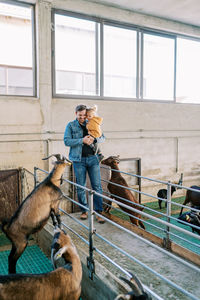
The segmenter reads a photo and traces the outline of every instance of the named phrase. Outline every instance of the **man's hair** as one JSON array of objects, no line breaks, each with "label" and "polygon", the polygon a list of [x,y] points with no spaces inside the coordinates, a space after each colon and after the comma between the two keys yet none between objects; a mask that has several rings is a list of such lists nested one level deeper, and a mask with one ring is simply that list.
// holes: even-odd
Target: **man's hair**
[{"label": "man's hair", "polygon": [[77,106],[76,107],[75,111],[76,113],[80,111],[86,110],[86,105],[81,104]]}]

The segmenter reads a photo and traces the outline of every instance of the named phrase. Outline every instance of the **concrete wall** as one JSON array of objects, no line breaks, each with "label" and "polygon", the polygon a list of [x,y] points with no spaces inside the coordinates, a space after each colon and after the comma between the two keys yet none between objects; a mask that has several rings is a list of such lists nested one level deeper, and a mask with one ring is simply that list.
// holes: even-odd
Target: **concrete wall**
[{"label": "concrete wall", "polygon": [[[102,5],[80,0],[49,0],[45,1],[41,0],[36,2],[37,61],[38,83],[38,98],[22,97],[10,97],[0,96],[1,107],[0,112],[0,169],[8,169],[22,166],[32,171],[34,166],[48,169],[48,164],[41,161],[42,157],[52,152],[68,153],[68,149],[65,148],[62,140],[66,124],[75,117],[74,110],[77,104],[84,103],[88,105],[95,103],[99,106],[99,115],[104,118],[103,130],[107,138],[106,142],[101,146],[105,156],[118,154],[123,158],[140,157],[142,161],[142,175],[165,180],[177,180],[181,172],[184,173],[184,185],[200,184],[200,124],[199,120],[200,112],[200,105],[190,104],[158,103],[154,102],[114,101],[70,99],[52,98],[51,65],[51,7],[65,9],[71,11],[80,12],[138,25],[196,36],[200,37],[200,28],[160,19],[110,7],[109,9]],[[143,182],[143,187],[147,186],[154,194],[158,188],[151,184]]]}]

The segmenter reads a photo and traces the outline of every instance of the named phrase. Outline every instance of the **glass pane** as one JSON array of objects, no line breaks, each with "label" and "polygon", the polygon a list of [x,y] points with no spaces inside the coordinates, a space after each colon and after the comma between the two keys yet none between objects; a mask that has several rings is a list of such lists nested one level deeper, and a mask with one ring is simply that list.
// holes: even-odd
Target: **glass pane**
[{"label": "glass pane", "polygon": [[176,98],[177,102],[200,103],[200,42],[186,39],[178,38],[177,41],[177,67],[176,90]]},{"label": "glass pane", "polygon": [[143,75],[143,99],[162,100],[173,100],[174,96],[174,39],[152,35],[150,34],[144,34],[144,40]]},{"label": "glass pane", "polygon": [[71,17],[55,14],[55,58],[56,80],[56,94],[66,94],[89,95],[96,95],[96,23],[91,21]]},{"label": "glass pane", "polygon": [[136,96],[136,83],[137,65],[136,61],[137,55],[137,41],[136,37],[137,35],[136,31],[110,26],[105,25],[104,28],[104,96],[116,97],[135,98]]},{"label": "glass pane", "polygon": [[2,3],[0,3],[0,35],[1,39],[0,54],[0,94],[17,95],[33,95],[33,58],[32,31],[32,7],[28,7]]}]

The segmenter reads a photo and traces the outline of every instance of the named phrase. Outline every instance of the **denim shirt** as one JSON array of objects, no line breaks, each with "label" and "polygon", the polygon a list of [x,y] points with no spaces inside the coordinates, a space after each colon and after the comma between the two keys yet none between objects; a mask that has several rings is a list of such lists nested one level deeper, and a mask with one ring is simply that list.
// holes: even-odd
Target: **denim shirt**
[{"label": "denim shirt", "polygon": [[[70,147],[69,155],[69,159],[72,161],[79,162],[81,161],[82,154],[83,138],[83,131],[77,119],[73,121],[68,123],[65,130],[64,137],[64,143],[65,145]],[[103,135],[99,138],[96,138],[98,144],[99,143],[104,142],[105,138],[106,137],[102,134]],[[84,122],[84,126],[86,123],[87,122]]]}]

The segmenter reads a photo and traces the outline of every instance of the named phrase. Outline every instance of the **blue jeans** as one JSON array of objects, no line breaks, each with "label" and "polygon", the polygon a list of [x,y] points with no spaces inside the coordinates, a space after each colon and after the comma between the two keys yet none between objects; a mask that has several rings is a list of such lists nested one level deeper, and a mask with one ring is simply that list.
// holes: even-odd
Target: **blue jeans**
[{"label": "blue jeans", "polygon": [[[73,165],[76,178],[76,183],[85,187],[86,185],[86,177],[87,171],[89,176],[92,188],[94,190],[99,193],[102,193],[100,170],[99,161],[97,155],[93,155],[88,157],[83,157],[81,158],[81,162],[73,162]],[[87,203],[85,190],[81,188],[77,187],[78,200],[80,204],[81,204],[87,207]],[[94,210],[98,212],[102,212],[103,207],[102,206],[102,197],[100,197],[96,195],[94,195]],[[84,208],[80,207],[82,212],[85,212]]]}]

